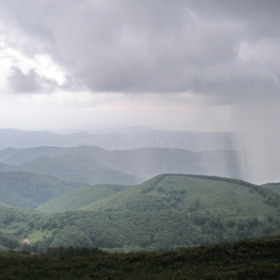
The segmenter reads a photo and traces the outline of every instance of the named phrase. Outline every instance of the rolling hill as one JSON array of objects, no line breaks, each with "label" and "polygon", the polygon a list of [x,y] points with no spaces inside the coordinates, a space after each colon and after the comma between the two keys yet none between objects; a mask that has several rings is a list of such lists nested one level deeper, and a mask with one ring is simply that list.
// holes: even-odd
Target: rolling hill
[{"label": "rolling hill", "polygon": [[266,188],[278,194],[280,194],[280,183],[266,183],[268,184],[263,184],[262,187]]},{"label": "rolling hill", "polygon": [[[153,250],[166,249],[242,239],[266,235],[270,234],[280,229],[279,209],[280,203],[280,196],[264,188],[239,180],[217,177],[169,174],[155,177],[139,185],[126,188],[108,197],[104,196],[100,199],[94,199],[96,192],[94,187],[82,189],[78,192],[68,194],[67,199],[72,202],[70,208],[67,202],[63,205],[60,199],[55,199],[40,208],[51,213],[53,208],[68,212],[45,215],[38,223],[38,227],[45,228],[55,232],[48,244],[53,247],[63,244],[63,246],[95,246],[112,250],[130,251],[135,250]],[[92,196],[92,202],[87,198]]]},{"label": "rolling hill", "polygon": [[33,209],[44,203],[57,197],[73,191],[87,186],[86,184],[69,182],[64,181],[54,177],[48,176],[25,172],[0,172],[0,200],[1,204],[12,206],[14,207],[29,208]]}]

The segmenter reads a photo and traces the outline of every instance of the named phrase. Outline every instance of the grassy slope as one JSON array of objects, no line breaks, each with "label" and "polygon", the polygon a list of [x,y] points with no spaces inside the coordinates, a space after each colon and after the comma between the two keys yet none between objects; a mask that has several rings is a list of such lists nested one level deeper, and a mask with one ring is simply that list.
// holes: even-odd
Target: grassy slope
[{"label": "grassy slope", "polygon": [[54,177],[37,174],[26,172],[4,172],[0,174],[0,194],[1,192],[0,200],[1,202],[14,207],[35,208],[44,203],[57,197],[65,194],[77,189],[85,187],[86,185],[81,183],[77,183],[67,182]]},{"label": "grassy slope", "polygon": [[[126,207],[130,208],[131,206],[137,210],[138,206],[141,210],[143,207],[143,202],[147,199],[156,200],[161,199],[163,205],[168,205],[164,202],[173,197],[180,198],[180,200],[174,206],[183,210],[188,210],[191,205],[198,199],[200,200],[202,212],[214,211],[216,214],[235,215],[234,210],[231,213],[231,209],[236,208],[240,208],[238,204],[243,207],[255,208],[255,205],[264,204],[260,202],[260,196],[256,193],[250,194],[247,189],[240,185],[221,181],[210,180],[206,178],[194,178],[187,175],[160,175],[140,185],[133,188],[127,189],[125,193],[122,193],[103,201],[98,204],[94,204],[85,208],[87,210],[104,210],[109,207],[117,211],[123,211]],[[242,215],[246,216],[251,215],[250,210],[242,211]],[[260,208],[259,212],[262,213],[264,209]],[[224,213],[225,207],[228,208],[226,213]],[[251,201],[247,207],[249,197]]]},{"label": "grassy slope", "polygon": [[63,211],[72,211],[79,210],[91,204],[109,197],[114,195],[119,192],[126,190],[127,188],[126,186],[118,185],[94,185],[89,187],[78,190],[52,200],[44,204],[36,209],[48,213],[53,213]]},{"label": "grassy slope", "polygon": [[[153,200],[155,203],[162,202],[162,208],[164,209],[172,204],[174,209],[183,210],[187,210],[199,199],[200,203],[199,212],[204,213],[211,211],[213,214],[228,218],[237,216],[247,218],[251,216],[253,211],[260,218],[266,215],[272,215],[276,213],[276,209],[263,203],[263,197],[258,192],[254,191],[250,193],[248,188],[238,184],[229,182],[212,180],[205,178],[175,175],[162,175],[147,181],[143,184],[125,189],[125,191],[120,193],[116,192],[111,196],[106,198],[106,191],[110,190],[110,186],[105,189],[101,186],[93,186],[70,193],[65,196],[50,202],[52,206],[48,208],[48,212],[53,207],[58,207],[62,210],[66,211],[80,209],[88,210],[105,211],[109,209],[113,211],[133,210],[137,211],[141,210],[145,207],[149,208],[149,205]],[[68,203],[64,203],[65,209],[63,207],[63,199],[64,197],[72,203],[76,203],[75,209],[70,207]],[[95,193],[103,189],[104,193],[103,200],[99,199],[99,194]],[[167,200],[175,200],[170,203]],[[97,194],[97,199],[94,198]]]},{"label": "grassy slope", "polygon": [[12,253],[4,253],[0,254],[1,271],[0,279],[123,279],[212,279],[279,279],[280,269],[279,263],[280,251],[280,246],[279,237],[270,237],[270,238],[236,242],[211,246],[199,247],[159,253],[153,253],[105,254],[78,256],[62,256],[58,257],[40,256],[28,256]]}]

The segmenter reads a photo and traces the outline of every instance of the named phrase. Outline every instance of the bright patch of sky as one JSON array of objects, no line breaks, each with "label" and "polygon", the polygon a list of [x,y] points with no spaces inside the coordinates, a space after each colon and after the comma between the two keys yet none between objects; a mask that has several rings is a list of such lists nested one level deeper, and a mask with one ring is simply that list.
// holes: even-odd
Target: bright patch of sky
[{"label": "bright patch of sky", "polygon": [[46,54],[35,54],[31,57],[26,56],[18,50],[14,48],[7,46],[5,42],[5,37],[0,39],[0,86],[1,90],[9,91],[7,80],[13,73],[12,67],[17,67],[26,75],[30,70],[34,70],[39,76],[42,76],[56,81],[59,86],[61,86],[66,82],[65,76],[66,74],[60,66],[54,62],[50,56]]}]

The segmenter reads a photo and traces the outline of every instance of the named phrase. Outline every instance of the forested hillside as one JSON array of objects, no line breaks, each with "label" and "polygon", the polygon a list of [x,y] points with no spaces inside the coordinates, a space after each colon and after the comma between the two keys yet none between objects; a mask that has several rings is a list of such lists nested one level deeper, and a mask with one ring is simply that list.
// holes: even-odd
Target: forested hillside
[{"label": "forested hillside", "polygon": [[[219,177],[168,174],[155,177],[139,185],[127,187],[112,185],[87,187],[66,195],[64,200],[57,198],[39,208],[54,214],[45,214],[35,211],[27,215],[23,220],[22,213],[18,219],[16,209],[11,216],[8,207],[2,215],[1,229],[3,233],[9,233],[20,242],[25,238],[29,238],[30,244],[23,244],[24,248],[36,252],[42,252],[49,247],[70,246],[99,247],[107,250],[120,251],[143,250],[163,250],[181,247],[223,242],[268,235],[280,229],[279,209],[280,205],[280,199],[277,194],[262,187],[238,180]],[[28,219],[28,223],[24,222]]]}]

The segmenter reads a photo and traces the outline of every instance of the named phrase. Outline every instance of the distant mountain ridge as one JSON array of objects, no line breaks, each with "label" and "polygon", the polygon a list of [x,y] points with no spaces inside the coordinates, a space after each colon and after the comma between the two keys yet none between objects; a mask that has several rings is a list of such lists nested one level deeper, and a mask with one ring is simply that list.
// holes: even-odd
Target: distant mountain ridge
[{"label": "distant mountain ridge", "polygon": [[[121,150],[109,151],[99,147],[89,146],[82,146],[78,147],[65,148],[51,147],[44,147],[17,149],[11,148],[0,151],[0,161],[4,170],[32,172],[41,174],[55,176],[62,179],[91,184],[122,184],[131,185],[140,183],[154,176],[165,173],[178,173],[208,175],[212,175],[237,178],[242,178],[242,174],[238,162],[238,157],[235,151],[227,150],[219,150],[204,152],[194,152],[182,149],[154,148],[142,148],[130,150]],[[9,166],[2,164],[9,164]]]},{"label": "distant mountain ridge", "polygon": [[145,130],[136,134],[125,134],[125,130],[120,130],[121,133],[106,133],[92,134],[88,132],[84,132],[65,134],[59,134],[47,131],[28,131],[12,129],[0,129],[0,150],[11,147],[14,148],[24,148],[46,146],[68,147],[85,145],[98,146],[110,150],[119,150],[140,148],[144,147],[161,148],[173,148],[184,149],[194,151],[201,151],[221,149],[235,149],[234,142],[234,138],[232,134],[223,132],[210,132],[206,133],[183,131],[165,131],[153,130],[149,131]]}]

